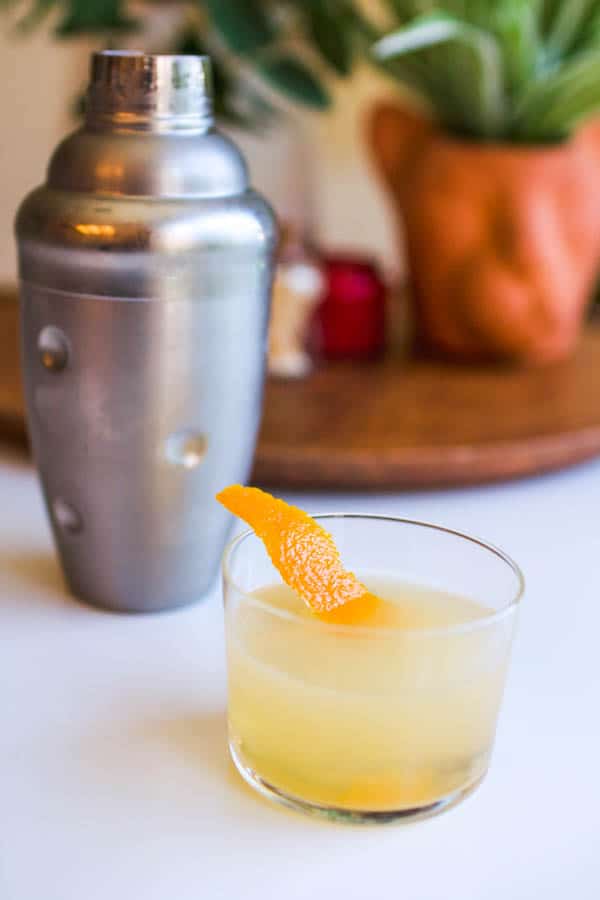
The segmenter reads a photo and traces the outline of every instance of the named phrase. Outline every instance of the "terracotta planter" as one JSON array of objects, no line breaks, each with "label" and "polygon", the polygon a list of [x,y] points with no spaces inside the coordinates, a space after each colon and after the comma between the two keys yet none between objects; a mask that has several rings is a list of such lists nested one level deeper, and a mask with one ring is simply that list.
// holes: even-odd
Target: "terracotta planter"
[{"label": "terracotta planter", "polygon": [[580,333],[585,310],[600,267],[600,128],[595,124],[569,143],[548,147],[526,147],[472,143],[451,138],[412,113],[383,104],[372,115],[370,133],[372,149],[380,172],[389,190],[407,248],[419,339],[431,350],[463,360],[501,360],[532,364],[560,360],[572,353]]}]

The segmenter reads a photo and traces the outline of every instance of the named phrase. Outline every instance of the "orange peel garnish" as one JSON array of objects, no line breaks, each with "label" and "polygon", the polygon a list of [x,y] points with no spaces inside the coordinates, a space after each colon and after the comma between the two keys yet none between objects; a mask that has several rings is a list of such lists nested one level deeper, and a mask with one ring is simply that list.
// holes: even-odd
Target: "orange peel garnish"
[{"label": "orange peel garnish", "polygon": [[307,513],[257,488],[233,485],[226,488],[217,495],[217,500],[231,512],[245,521],[263,542],[271,560],[286,584],[300,596],[314,613],[332,624],[383,625],[396,623],[397,617],[391,604],[387,604],[370,592],[353,574],[344,568],[339,552],[331,535]]}]

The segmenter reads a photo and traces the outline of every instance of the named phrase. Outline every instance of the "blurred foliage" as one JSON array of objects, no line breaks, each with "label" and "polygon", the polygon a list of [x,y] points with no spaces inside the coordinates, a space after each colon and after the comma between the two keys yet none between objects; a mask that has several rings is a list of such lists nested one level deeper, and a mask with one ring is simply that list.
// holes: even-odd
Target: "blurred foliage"
[{"label": "blurred foliage", "polygon": [[[272,115],[277,94],[312,108],[325,109],[329,104],[328,78],[349,76],[360,59],[368,58],[424,99],[437,119],[449,130],[476,138],[534,142],[559,141],[600,108],[600,0],[379,0],[384,14],[376,27],[361,11],[361,0],[184,0],[175,5],[181,13],[181,27],[166,50],[183,53],[209,53],[214,61],[217,113],[240,124],[255,125]],[[123,35],[140,29],[150,7],[171,5],[167,0],[143,3],[126,0],[0,0],[0,8],[10,10],[19,30],[25,33],[48,20],[59,39],[98,34],[107,46],[118,47]]]},{"label": "blurred foliage", "polygon": [[427,101],[435,116],[450,130],[477,138],[529,142],[552,142],[564,139],[578,126],[600,110],[600,0],[443,0],[386,0],[402,26],[389,34],[376,45],[374,53],[393,77],[409,85]]},{"label": "blurred foliage", "polygon": [[[213,59],[217,113],[239,125],[254,126],[272,115],[277,94],[309,107],[325,110],[331,102],[327,86],[328,76],[348,76],[367,46],[368,25],[361,15],[354,0],[191,0],[178,4],[183,25],[165,50],[178,53],[208,53]],[[125,0],[0,0],[0,9],[11,9],[19,31],[26,32],[49,20],[56,37],[64,39],[99,34],[106,46],[118,47],[123,35],[141,29],[147,11],[155,4],[130,3]]]}]

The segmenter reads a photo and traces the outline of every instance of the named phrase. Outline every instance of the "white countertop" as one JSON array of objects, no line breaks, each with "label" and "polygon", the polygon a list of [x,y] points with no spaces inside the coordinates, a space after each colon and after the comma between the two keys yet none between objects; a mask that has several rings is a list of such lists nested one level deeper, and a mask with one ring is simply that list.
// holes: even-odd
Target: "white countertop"
[{"label": "white countertop", "polygon": [[219,588],[202,605],[172,614],[138,618],[109,615],[79,605],[64,593],[34,473],[27,465],[2,450],[0,460],[0,900],[328,900],[566,900],[599,900],[600,890],[600,463],[594,463],[554,476],[500,486],[457,491],[378,496],[296,496],[309,511],[356,510],[410,515],[471,531],[505,547],[523,566],[529,583],[491,770],[482,787],[461,806],[438,818],[412,826],[353,828],[317,822],[270,805],[246,789],[228,762],[225,745],[225,673]]}]

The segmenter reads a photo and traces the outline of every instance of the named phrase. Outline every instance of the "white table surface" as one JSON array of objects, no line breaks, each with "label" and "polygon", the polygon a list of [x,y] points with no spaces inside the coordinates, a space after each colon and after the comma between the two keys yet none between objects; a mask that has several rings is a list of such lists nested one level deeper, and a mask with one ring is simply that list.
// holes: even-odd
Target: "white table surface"
[{"label": "white table surface", "polygon": [[377,900],[394,896],[414,900],[597,900],[600,896],[600,464],[594,463],[557,475],[507,485],[456,491],[380,496],[295,496],[311,511],[354,510],[410,515],[471,531],[503,546],[524,566],[528,585],[491,771],[479,791],[459,807],[439,818],[408,827],[352,828],[317,822],[272,806],[250,792],[232,770],[225,751],[225,673],[219,588],[202,605],[172,614],[137,618],[105,614],[79,605],[64,593],[33,470],[4,450],[0,460],[0,900],[281,900]]}]

